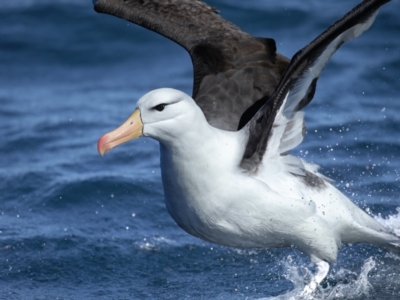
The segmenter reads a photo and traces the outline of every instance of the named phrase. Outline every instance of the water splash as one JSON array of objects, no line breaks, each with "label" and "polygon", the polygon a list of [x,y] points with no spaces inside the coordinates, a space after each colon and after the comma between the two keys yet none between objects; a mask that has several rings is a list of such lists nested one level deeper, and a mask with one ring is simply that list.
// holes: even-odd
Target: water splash
[{"label": "water splash", "polygon": [[[333,287],[329,287],[323,291],[323,297],[320,299],[358,299],[367,298],[372,290],[372,286],[368,279],[368,275],[370,271],[374,269],[376,264],[373,258],[371,257],[366,259],[362,267],[361,272],[356,281],[348,284],[339,284]],[[338,280],[344,272],[337,272],[336,276]]]},{"label": "water splash", "polygon": [[[360,275],[356,279],[349,283],[342,283],[347,281],[348,275],[350,273],[355,274],[353,272],[343,268],[328,276],[327,281],[330,283],[325,287],[319,286],[315,292],[307,299],[312,299],[316,300],[321,299],[331,300],[342,299],[365,299],[369,297],[372,290],[372,286],[368,279],[370,271],[374,269],[376,264],[373,258],[371,257],[366,259],[361,269]],[[313,275],[314,270],[304,266],[300,266],[289,256],[284,263],[286,270],[285,278],[292,282],[294,286],[293,290],[285,294],[274,297],[270,297],[259,299],[260,300],[293,300],[302,299],[301,296],[304,288],[309,282]]]},{"label": "water splash", "polygon": [[400,207],[398,207],[397,209],[396,207],[397,213],[398,214],[390,215],[386,218],[383,218],[380,213],[378,216],[374,217],[376,221],[377,221],[383,226],[398,236],[400,236]]}]

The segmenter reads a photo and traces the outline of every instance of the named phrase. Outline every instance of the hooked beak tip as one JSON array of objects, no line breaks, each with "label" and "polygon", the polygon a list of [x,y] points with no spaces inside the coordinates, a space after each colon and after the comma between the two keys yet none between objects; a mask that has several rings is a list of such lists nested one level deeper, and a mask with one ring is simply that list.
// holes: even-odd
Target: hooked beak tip
[{"label": "hooked beak tip", "polygon": [[107,135],[108,134],[104,135],[98,140],[97,149],[100,155],[103,157],[106,152],[108,151],[107,146]]},{"label": "hooked beak tip", "polygon": [[143,132],[143,123],[142,123],[139,109],[136,109],[132,115],[119,127],[112,131],[104,135],[99,139],[97,147],[99,153],[102,157],[108,151],[123,143],[136,138],[142,136]]}]

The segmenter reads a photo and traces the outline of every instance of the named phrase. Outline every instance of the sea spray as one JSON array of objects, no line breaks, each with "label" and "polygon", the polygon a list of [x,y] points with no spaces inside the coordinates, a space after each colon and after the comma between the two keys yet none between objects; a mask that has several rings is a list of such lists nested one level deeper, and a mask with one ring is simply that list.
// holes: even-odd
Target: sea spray
[{"label": "sea spray", "polygon": [[383,218],[380,213],[379,215],[375,217],[376,222],[377,221],[383,226],[398,236],[400,236],[400,207],[398,207],[397,209],[396,207],[397,214],[390,215],[386,218]]},{"label": "sea spray", "polygon": [[[374,269],[376,264],[372,257],[366,259],[361,269],[359,276],[349,282],[348,281],[348,274],[354,272],[341,268],[336,273],[328,275],[329,284],[325,287],[324,281],[309,298],[311,299],[317,300],[320,299],[330,300],[339,299],[368,299],[370,293],[373,288],[368,278],[370,271]],[[283,263],[286,269],[285,278],[292,282],[294,287],[290,292],[276,297],[272,297],[262,298],[262,300],[292,300],[301,299],[301,295],[305,286],[308,284],[312,277],[315,270],[307,267],[298,265],[289,255]]]}]

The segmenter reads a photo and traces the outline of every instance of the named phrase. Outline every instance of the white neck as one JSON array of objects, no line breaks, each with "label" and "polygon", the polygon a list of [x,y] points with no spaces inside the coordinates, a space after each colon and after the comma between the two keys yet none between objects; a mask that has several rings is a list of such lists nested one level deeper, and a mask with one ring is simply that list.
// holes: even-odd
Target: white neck
[{"label": "white neck", "polygon": [[[162,177],[165,195],[166,205],[169,212],[176,222],[187,231],[194,235],[199,236],[199,233],[192,231],[196,229],[196,225],[188,229],[187,224],[202,224],[201,216],[212,214],[212,209],[215,205],[215,198],[210,193],[219,189],[221,185],[221,180],[228,180],[232,175],[241,172],[239,166],[243,153],[243,134],[239,132],[233,132],[223,131],[210,126],[207,122],[201,122],[200,126],[191,126],[190,131],[187,131],[183,138],[174,140],[172,143],[160,143]],[[188,216],[192,220],[185,220]],[[198,195],[203,195],[200,200]],[[193,220],[193,218],[199,218],[199,220]],[[198,213],[202,211],[207,213]]]}]

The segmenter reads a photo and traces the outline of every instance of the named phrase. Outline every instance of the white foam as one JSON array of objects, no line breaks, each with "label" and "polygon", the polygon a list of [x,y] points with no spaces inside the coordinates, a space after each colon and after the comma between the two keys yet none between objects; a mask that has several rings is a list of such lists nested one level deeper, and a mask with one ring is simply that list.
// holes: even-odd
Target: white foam
[{"label": "white foam", "polygon": [[[356,281],[352,282],[348,284],[339,284],[334,287],[330,288],[329,287],[324,291],[322,299],[335,299],[339,298],[344,299],[351,299],[355,298],[359,299],[361,296],[368,297],[369,293],[372,289],[372,286],[368,279],[368,275],[370,271],[374,268],[376,264],[372,257],[369,257],[364,263],[362,267],[361,272]],[[335,277],[340,276],[341,272],[337,272]]]},{"label": "white foam", "polygon": [[[338,299],[360,299],[360,297],[368,297],[371,290],[372,290],[372,286],[368,279],[368,274],[375,266],[375,262],[372,257],[365,260],[360,273],[356,280],[349,283],[342,283],[347,278],[349,273],[356,275],[354,272],[341,268],[333,274],[330,273],[328,277],[329,281],[340,282],[334,286],[328,286],[325,288],[318,286],[311,298],[315,300],[320,299],[325,299],[329,300]],[[285,278],[292,282],[294,286],[293,290],[285,294],[274,297],[270,297],[259,299],[260,300],[293,300],[300,299],[304,288],[309,282],[313,275],[313,273],[310,269],[303,266],[297,266],[290,256],[283,263],[286,270]]]},{"label": "white foam", "polygon": [[400,207],[399,207],[396,209],[398,214],[390,215],[386,218],[382,218],[380,214],[379,215],[374,217],[379,223],[393,233],[399,236],[400,236]]}]

